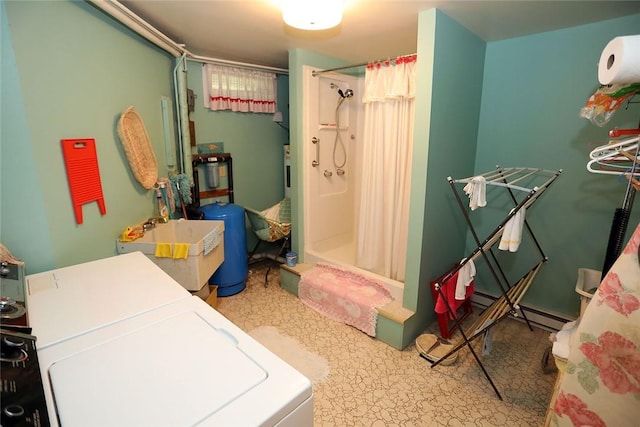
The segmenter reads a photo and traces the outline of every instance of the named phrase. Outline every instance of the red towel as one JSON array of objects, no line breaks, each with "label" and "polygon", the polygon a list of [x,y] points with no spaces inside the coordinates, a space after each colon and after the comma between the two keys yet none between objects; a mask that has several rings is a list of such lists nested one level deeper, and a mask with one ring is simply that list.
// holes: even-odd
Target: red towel
[{"label": "red towel", "polygon": [[439,314],[447,313],[447,306],[444,299],[442,297],[443,295],[453,311],[453,315],[450,314],[451,319],[455,319],[457,311],[462,304],[474,293],[474,280],[472,280],[470,284],[466,288],[465,300],[459,300],[455,299],[455,293],[458,276],[458,271],[454,275],[449,278],[446,282],[441,284],[441,292],[443,293],[438,292],[438,296],[435,305],[435,312]]}]

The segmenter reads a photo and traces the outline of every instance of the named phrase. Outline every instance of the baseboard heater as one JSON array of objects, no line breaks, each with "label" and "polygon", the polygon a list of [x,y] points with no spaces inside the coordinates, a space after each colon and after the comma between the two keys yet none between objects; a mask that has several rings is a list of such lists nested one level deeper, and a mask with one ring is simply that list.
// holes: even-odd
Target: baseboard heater
[{"label": "baseboard heater", "polygon": [[[575,319],[568,316],[539,309],[524,305],[521,304],[520,306],[531,323],[539,327],[552,331],[560,330],[565,323],[575,320]],[[481,292],[476,290],[471,299],[473,305],[477,306],[478,308],[485,309],[495,301],[498,297]],[[520,313],[518,313],[518,317],[510,316],[512,319],[525,322]]]}]

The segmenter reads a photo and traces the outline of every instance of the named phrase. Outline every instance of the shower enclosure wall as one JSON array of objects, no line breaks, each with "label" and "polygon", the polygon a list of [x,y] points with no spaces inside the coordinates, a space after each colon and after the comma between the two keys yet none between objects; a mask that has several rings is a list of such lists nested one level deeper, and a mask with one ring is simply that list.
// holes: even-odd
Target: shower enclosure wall
[{"label": "shower enclosure wall", "polygon": [[303,171],[304,259],[306,263],[326,262],[339,265],[375,278],[386,284],[395,299],[402,301],[403,283],[371,273],[356,267],[356,236],[361,168],[367,166],[362,164],[361,157],[364,113],[361,101],[365,79],[334,72],[312,75],[315,68],[304,66],[303,71],[303,140],[300,145]]}]

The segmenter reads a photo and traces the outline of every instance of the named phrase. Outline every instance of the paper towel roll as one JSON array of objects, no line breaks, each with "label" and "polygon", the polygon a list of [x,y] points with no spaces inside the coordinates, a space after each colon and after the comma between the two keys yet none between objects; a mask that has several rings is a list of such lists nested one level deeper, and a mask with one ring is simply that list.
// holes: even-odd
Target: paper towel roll
[{"label": "paper towel roll", "polygon": [[598,78],[600,83],[604,85],[613,84],[627,84],[640,82],[640,35],[633,35],[613,38],[605,47],[601,55],[598,67]]}]

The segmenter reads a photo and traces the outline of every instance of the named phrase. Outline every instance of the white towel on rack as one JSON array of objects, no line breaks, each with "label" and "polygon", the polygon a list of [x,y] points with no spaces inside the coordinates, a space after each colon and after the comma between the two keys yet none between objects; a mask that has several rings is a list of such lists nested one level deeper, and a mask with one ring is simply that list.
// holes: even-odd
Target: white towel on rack
[{"label": "white towel on rack", "polygon": [[509,244],[511,232],[513,225],[515,216],[514,215],[505,225],[502,234],[498,249],[504,251],[509,250]]},{"label": "white towel on rack", "polygon": [[[471,284],[476,273],[475,264],[474,266],[473,260],[469,260],[467,263],[462,266],[458,272],[458,276],[456,284],[455,297],[456,300],[466,300],[466,288]],[[465,261],[464,258],[461,263]]]},{"label": "white towel on rack", "polygon": [[473,211],[477,208],[486,206],[486,179],[482,176],[474,176],[467,184],[462,190],[469,196],[470,200],[469,206]]},{"label": "white towel on rack", "polygon": [[505,224],[498,249],[513,252],[517,251],[521,242],[522,230],[525,218],[526,208],[522,208]]}]

